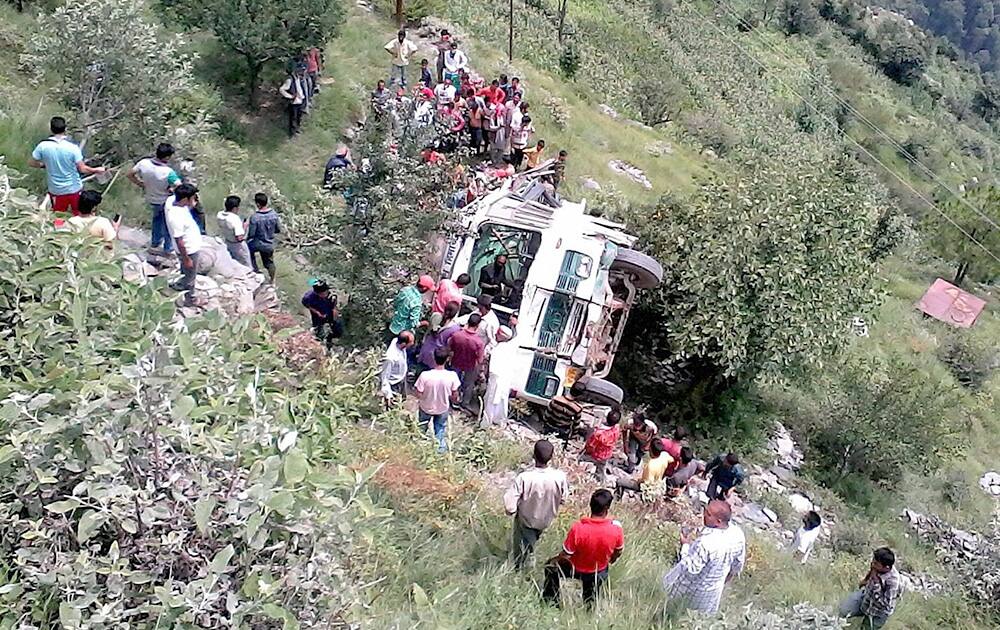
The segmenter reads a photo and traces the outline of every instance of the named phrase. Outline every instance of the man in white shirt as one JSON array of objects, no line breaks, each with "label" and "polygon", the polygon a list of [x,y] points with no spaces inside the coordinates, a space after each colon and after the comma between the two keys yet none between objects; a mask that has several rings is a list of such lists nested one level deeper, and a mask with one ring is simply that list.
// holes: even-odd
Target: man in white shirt
[{"label": "man in white shirt", "polygon": [[390,343],[383,358],[380,380],[380,394],[383,398],[388,409],[397,395],[404,400],[406,396],[406,377],[408,370],[407,354],[406,350],[414,344],[414,337],[412,332],[404,330],[397,335]]},{"label": "man in white shirt", "polygon": [[704,510],[704,532],[692,542],[690,534],[682,532],[681,560],[663,577],[662,585],[667,594],[668,605],[673,604],[689,609],[711,614],[718,611],[725,584],[739,575],[745,563],[746,551],[745,536],[740,528],[731,524],[731,508],[727,502],[720,500],[711,500]]},{"label": "man in white shirt", "polygon": [[190,184],[182,184],[176,187],[173,197],[167,199],[165,206],[165,216],[168,232],[173,239],[179,255],[182,275],[181,280],[171,286],[176,290],[185,292],[185,304],[196,304],[194,292],[197,272],[198,254],[202,247],[202,238],[200,229],[190,210],[198,203],[198,189]]},{"label": "man in white shirt", "polygon": [[458,84],[460,70],[468,70],[468,61],[467,57],[458,47],[457,42],[451,41],[449,50],[444,54],[444,63],[445,69],[444,78],[454,85]]},{"label": "man in white shirt", "polygon": [[162,246],[164,252],[169,253],[173,251],[171,239],[166,227],[164,211],[165,202],[171,195],[176,186],[181,183],[181,179],[177,173],[168,163],[175,151],[173,146],[167,143],[161,143],[157,146],[155,157],[145,158],[137,162],[127,174],[128,179],[144,191],[145,200],[152,212],[152,224],[151,247],[155,249]]},{"label": "man in white shirt", "polygon": [[500,326],[496,334],[497,343],[490,354],[488,361],[488,374],[486,391],[484,395],[482,425],[491,425],[506,426],[509,414],[509,401],[513,383],[513,377],[515,372],[513,368],[517,352],[517,345],[512,341],[513,335],[512,329],[506,326]]},{"label": "man in white shirt", "polygon": [[389,84],[391,85],[397,81],[404,89],[407,85],[406,76],[406,69],[409,64],[411,56],[417,52],[418,48],[412,41],[407,38],[405,30],[399,30],[396,39],[386,44],[384,48],[392,58],[392,70],[390,77]]},{"label": "man in white shirt", "polygon": [[97,207],[102,201],[102,195],[99,191],[85,190],[81,192],[78,204],[79,214],[68,219],[68,224],[81,233],[85,231],[90,235],[100,239],[104,242],[107,249],[113,249],[114,241],[117,237],[118,223],[113,223],[107,218],[95,215]]},{"label": "man in white shirt", "polygon": [[305,111],[306,103],[306,84],[304,67],[296,67],[279,89],[280,95],[286,100],[288,113],[288,133],[291,138],[300,131],[302,117]]},{"label": "man in white shirt", "polygon": [[453,103],[456,95],[456,89],[450,82],[446,82],[443,78],[434,89],[434,93],[439,107],[444,105]]},{"label": "man in white shirt", "polygon": [[447,452],[446,431],[451,404],[458,402],[458,395],[461,383],[456,373],[445,367],[451,355],[447,347],[436,348],[434,355],[435,368],[420,373],[414,387],[419,400],[418,413],[418,424],[422,434],[426,434],[428,425],[432,422],[439,453]]},{"label": "man in white shirt", "polygon": [[548,467],[554,451],[553,445],[548,441],[543,439],[535,442],[533,451],[534,467],[518,474],[504,496],[505,511],[509,516],[513,516],[512,551],[515,567],[520,570],[529,555],[533,553],[535,545],[543,532],[555,519],[561,506],[569,492],[567,478],[564,472]]},{"label": "man in white shirt", "polygon": [[[488,295],[480,295],[477,301],[477,311],[481,317],[481,322],[478,328],[478,334],[484,340],[486,354],[489,355],[492,349],[497,343],[497,332],[500,327],[500,322],[496,314],[492,309],[492,296]],[[471,313],[457,319],[456,322],[462,326],[467,324]]]},{"label": "man in white shirt", "polygon": [[224,203],[224,209],[217,214],[217,221],[219,229],[230,255],[235,261],[248,268],[253,268],[245,236],[245,229],[243,221],[239,215],[241,199],[237,196],[228,196]]}]

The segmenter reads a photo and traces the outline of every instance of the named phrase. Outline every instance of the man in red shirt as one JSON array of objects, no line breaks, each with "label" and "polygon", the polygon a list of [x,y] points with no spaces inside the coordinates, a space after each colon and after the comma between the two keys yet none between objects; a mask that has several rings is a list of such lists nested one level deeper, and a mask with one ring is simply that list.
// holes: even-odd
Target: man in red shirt
[{"label": "man in red shirt", "polygon": [[616,446],[621,442],[621,436],[619,424],[621,415],[620,410],[612,409],[606,417],[604,426],[596,428],[586,439],[583,451],[577,461],[594,463],[596,467],[596,475],[599,483],[603,485],[605,480],[607,464],[612,457]]},{"label": "man in red shirt", "polygon": [[686,445],[686,441],[689,434],[687,429],[683,426],[679,425],[674,428],[672,437],[665,437],[661,438],[663,449],[666,452],[673,458],[673,462],[666,472],[668,476],[676,472],[681,466],[681,448]]},{"label": "man in red shirt", "polygon": [[470,408],[481,364],[485,354],[485,343],[478,331],[482,316],[478,313],[473,313],[469,318],[465,327],[451,336],[448,341],[448,347],[452,354],[451,365],[458,373],[461,381],[461,404],[466,410]]},{"label": "man in red shirt", "polygon": [[489,86],[485,87],[478,92],[476,96],[481,96],[485,98],[488,103],[501,104],[505,102],[506,98],[506,94],[499,84],[498,80],[494,79]]},{"label": "man in red shirt", "polygon": [[432,313],[443,313],[448,303],[455,302],[461,304],[464,288],[471,283],[471,279],[468,274],[462,273],[453,281],[446,278],[439,281],[432,305]]},{"label": "man in red shirt", "polygon": [[590,500],[591,517],[579,520],[571,526],[560,553],[547,562],[544,571],[543,598],[550,603],[559,605],[560,581],[562,577],[580,580],[582,584],[583,598],[588,607],[592,606],[598,591],[607,579],[609,565],[617,561],[621,554],[624,546],[623,530],[619,522],[608,518],[608,513],[613,500],[613,494],[605,488],[594,492]]}]

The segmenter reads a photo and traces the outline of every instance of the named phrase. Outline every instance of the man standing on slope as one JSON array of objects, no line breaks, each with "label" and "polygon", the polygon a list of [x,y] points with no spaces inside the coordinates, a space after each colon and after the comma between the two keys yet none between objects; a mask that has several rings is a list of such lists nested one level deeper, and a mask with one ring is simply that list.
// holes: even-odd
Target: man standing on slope
[{"label": "man standing on slope", "polygon": [[433,431],[438,443],[438,453],[447,453],[446,431],[451,403],[457,402],[460,385],[460,381],[456,373],[445,368],[451,354],[447,348],[441,347],[434,351],[435,368],[423,371],[417,379],[414,387],[419,401],[418,410],[418,423],[421,433],[425,435],[429,424],[433,423]]},{"label": "man standing on slope", "polygon": [[386,44],[384,48],[392,58],[392,71],[390,75],[389,84],[391,85],[397,81],[404,89],[407,85],[406,76],[406,69],[410,62],[410,57],[419,50],[416,45],[407,38],[405,30],[399,30],[396,39]]},{"label": "man standing on slope", "polygon": [[174,147],[167,143],[160,143],[156,148],[155,157],[149,157],[138,161],[127,174],[128,179],[144,191],[144,198],[150,208],[152,217],[151,247],[155,249],[162,245],[163,253],[172,253],[173,245],[166,227],[164,204],[173,191],[181,182],[181,178],[168,163],[174,152]]},{"label": "man standing on slope", "polygon": [[276,276],[276,269],[274,263],[275,235],[282,232],[281,222],[276,212],[269,207],[268,198],[265,194],[260,192],[254,195],[254,199],[257,211],[249,217],[246,238],[252,267],[255,272],[260,272],[257,262],[257,255],[259,254],[262,266],[266,269],[271,283],[273,284]]},{"label": "man standing on slope", "polygon": [[591,516],[578,521],[570,528],[560,553],[548,561],[544,570],[543,599],[552,604],[559,605],[560,581],[562,577],[578,579],[582,582],[583,600],[591,608],[598,593],[607,580],[609,565],[617,561],[621,554],[624,546],[623,530],[619,522],[607,517],[614,497],[608,489],[599,489],[592,494],[590,501]]},{"label": "man standing on slope", "polygon": [[554,447],[549,441],[542,439],[535,442],[533,452],[534,467],[518,474],[504,496],[504,506],[507,514],[514,517],[512,537],[512,555],[516,569],[522,568],[529,554],[533,553],[536,544],[545,529],[550,525],[557,515],[560,507],[568,493],[568,484],[566,474],[558,469],[547,467],[554,453]]},{"label": "man standing on slope", "polygon": [[243,221],[239,215],[241,200],[239,196],[231,195],[226,197],[223,210],[217,213],[217,222],[220,233],[224,240],[229,254],[234,260],[245,267],[252,268],[249,252],[245,237],[246,233]]},{"label": "man standing on slope", "polygon": [[902,592],[902,585],[899,573],[895,566],[895,556],[892,550],[884,546],[874,551],[869,571],[860,583],[860,589],[851,594],[840,606],[840,617],[862,617],[864,621],[862,627],[866,630],[876,630],[885,625],[894,611]]},{"label": "man standing on slope", "polygon": [[91,167],[85,164],[81,149],[69,139],[66,133],[66,122],[64,118],[57,116],[50,119],[51,136],[36,145],[28,162],[30,167],[46,169],[48,192],[54,212],[70,212],[75,216],[79,214],[79,199],[83,186],[80,175],[101,174],[107,170],[102,167]]},{"label": "man standing on slope", "polygon": [[198,202],[198,189],[190,184],[180,184],[176,189],[173,196],[167,199],[165,206],[165,220],[170,235],[174,240],[179,255],[182,278],[175,284],[171,285],[173,289],[185,292],[185,303],[189,305],[197,304],[194,296],[199,252],[202,247],[202,234],[190,211]]},{"label": "man standing on slope", "polygon": [[662,585],[667,594],[668,605],[678,605],[684,608],[710,614],[717,613],[725,585],[740,574],[745,562],[746,552],[745,535],[739,527],[730,524],[732,510],[726,501],[711,500],[704,510],[704,533],[693,541],[688,533],[682,532],[680,560],[663,578]]},{"label": "man standing on slope", "polygon": [[387,333],[385,337],[386,343],[403,331],[416,331],[421,325],[423,310],[423,295],[435,289],[434,279],[427,275],[421,275],[415,284],[403,287],[395,296],[393,302],[393,313],[387,328]]}]

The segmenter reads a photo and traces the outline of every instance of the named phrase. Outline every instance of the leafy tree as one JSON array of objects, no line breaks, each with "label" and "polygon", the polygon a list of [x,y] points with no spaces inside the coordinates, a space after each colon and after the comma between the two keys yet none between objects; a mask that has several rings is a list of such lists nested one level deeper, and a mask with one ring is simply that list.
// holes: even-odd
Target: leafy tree
[{"label": "leafy tree", "polygon": [[636,383],[639,394],[663,401],[670,387],[686,380],[700,398],[710,398],[736,381],[764,372],[775,372],[799,365],[821,365],[844,341],[852,317],[867,312],[878,299],[873,284],[874,265],[870,257],[883,198],[853,162],[833,162],[819,155],[800,159],[795,170],[782,168],[778,160],[756,157],[751,172],[705,183],[691,200],[664,199],[654,207],[631,210],[626,222],[641,236],[640,246],[660,260],[666,272],[662,286],[634,310],[621,354],[630,360],[617,363],[625,373],[622,381]]},{"label": "leafy tree", "polygon": [[904,85],[911,85],[917,82],[923,75],[923,70],[927,63],[926,53],[915,41],[903,40],[882,46],[878,55],[878,59],[888,77]]},{"label": "leafy tree", "polygon": [[245,60],[248,98],[251,108],[257,105],[261,73],[266,64],[274,60],[282,60],[313,46],[322,47],[333,36],[344,11],[341,0],[220,0],[209,2],[198,0],[161,0],[169,10],[190,27],[210,29],[224,46]]},{"label": "leafy tree", "polygon": [[786,33],[790,35],[800,34],[805,35],[813,35],[818,32],[820,24],[820,15],[818,10],[811,0],[785,0],[782,9],[782,22]]},{"label": "leafy tree", "polygon": [[790,412],[802,414],[804,404],[807,416],[791,421],[806,451],[806,457],[824,482],[835,488],[853,475],[890,488],[900,481],[905,471],[928,473],[959,450],[961,429],[955,410],[959,407],[958,390],[945,379],[930,377],[900,357],[891,355],[887,357],[850,358],[826,371],[814,383],[808,395],[809,402],[799,401],[799,410]]},{"label": "leafy tree", "polygon": [[660,71],[646,72],[634,83],[632,91],[632,100],[640,114],[642,120],[646,125],[655,126],[675,120],[684,108],[690,97],[688,91],[682,82],[671,76],[665,68]]},{"label": "leafy tree", "polygon": [[443,165],[427,162],[420,153],[424,148],[435,144],[439,129],[413,124],[413,105],[401,106],[397,119],[389,113],[369,116],[367,124],[354,141],[352,151],[360,167],[335,173],[332,183],[333,193],[319,199],[291,222],[295,246],[309,248],[311,259],[333,276],[351,296],[343,311],[348,332],[362,341],[374,341],[383,328],[395,291],[425,272],[436,275],[435,262],[427,258],[428,245],[450,220],[450,214],[445,208],[446,192],[454,188]]},{"label": "leafy tree", "polygon": [[22,63],[34,71],[37,78],[45,78],[55,83],[58,94],[74,112],[73,121],[82,132],[81,145],[97,137],[102,149],[109,149],[120,157],[146,150],[155,139],[162,138],[169,128],[199,116],[198,107],[211,108],[214,103],[196,96],[192,79],[192,57],[183,51],[183,41],[178,37],[168,37],[146,17],[141,4],[111,0],[81,0],[60,6],[46,20],[52,27],[40,28],[31,39],[27,50],[22,56]]},{"label": "leafy tree", "polygon": [[959,228],[936,212],[929,212],[924,220],[926,240],[937,255],[956,264],[956,271],[953,282],[960,285],[968,278],[980,281],[990,281],[1000,276],[1000,263],[970,239],[975,239],[995,256],[1000,256],[1000,230],[990,225],[979,213],[980,212],[996,224],[1000,224],[1000,188],[993,186],[982,186],[969,191],[961,201],[954,199],[944,204],[939,204],[940,208]]},{"label": "leafy tree", "polygon": [[[6,253],[0,276],[0,478],[6,492],[0,499],[0,554],[13,560],[5,569],[8,595],[3,614],[46,628],[124,627],[147,630],[159,627],[336,627],[339,613],[361,596],[343,568],[363,527],[386,519],[386,511],[374,507],[363,486],[372,473],[329,467],[341,421],[372,411],[370,376],[349,381],[332,368],[317,379],[308,374],[293,375],[270,341],[271,331],[260,317],[223,323],[217,313],[178,323],[173,302],[151,284],[142,287],[122,281],[121,267],[107,260],[95,239],[54,228],[51,219],[19,191],[10,191],[0,164],[0,244]],[[297,588],[271,590],[272,576],[295,580]]]}]

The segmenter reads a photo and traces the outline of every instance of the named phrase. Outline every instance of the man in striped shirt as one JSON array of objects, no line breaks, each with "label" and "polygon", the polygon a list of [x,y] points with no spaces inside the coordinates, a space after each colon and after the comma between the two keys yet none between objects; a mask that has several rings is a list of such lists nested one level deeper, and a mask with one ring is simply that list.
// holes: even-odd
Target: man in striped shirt
[{"label": "man in striped shirt", "polygon": [[585,391],[580,383],[575,382],[568,393],[556,396],[551,399],[544,413],[543,421],[547,427],[557,430],[567,441],[579,425],[583,410],[582,406],[576,399],[583,396]]}]

